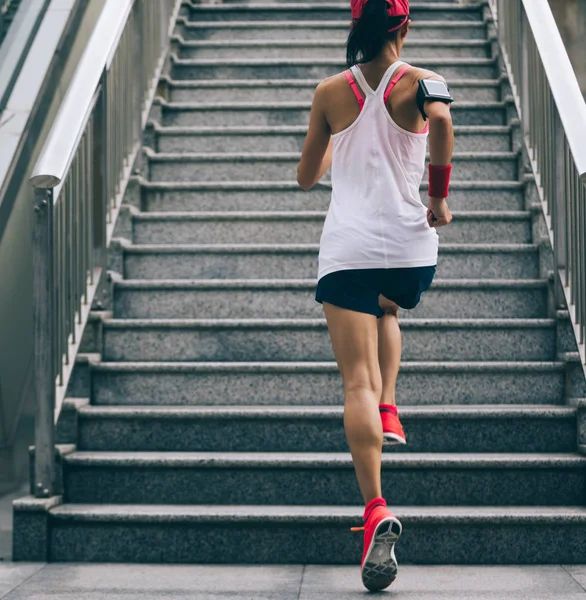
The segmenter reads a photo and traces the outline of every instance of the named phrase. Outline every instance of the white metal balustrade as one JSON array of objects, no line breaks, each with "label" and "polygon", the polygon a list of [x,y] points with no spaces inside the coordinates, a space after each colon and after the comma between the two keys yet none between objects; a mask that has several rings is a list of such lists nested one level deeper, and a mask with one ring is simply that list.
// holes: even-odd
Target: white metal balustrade
[{"label": "white metal balustrade", "polygon": [[31,182],[35,189],[35,219],[33,236],[35,381],[37,408],[35,439],[35,493],[37,497],[47,497],[59,492],[55,487],[54,429],[82,334],[100,278],[105,273],[107,248],[133,164],[141,144],[141,137],[169,46],[170,38],[181,0],[107,0],[62,104],[32,175]]},{"label": "white metal balustrade", "polygon": [[586,371],[586,104],[547,0],[490,0],[498,23],[499,39],[522,122],[525,139],[540,193],[559,276],[557,295],[558,306],[567,303],[579,347],[582,363]]}]

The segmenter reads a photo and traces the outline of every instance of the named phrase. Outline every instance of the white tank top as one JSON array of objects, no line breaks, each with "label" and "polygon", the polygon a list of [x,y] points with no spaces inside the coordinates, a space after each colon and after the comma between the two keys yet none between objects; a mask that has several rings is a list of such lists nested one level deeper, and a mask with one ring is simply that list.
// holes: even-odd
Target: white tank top
[{"label": "white tank top", "polygon": [[358,118],[346,129],[332,136],[333,150],[331,173],[332,185],[332,196],[320,243],[318,279],[332,272],[351,269],[387,268],[404,268],[436,265],[438,252],[438,234],[427,224],[426,209],[421,200],[419,190],[424,173],[427,142],[427,129],[421,133],[412,133],[401,128],[392,119],[386,107],[386,100],[395,84],[410,67],[399,60],[388,68],[376,91],[371,89],[358,66],[353,66],[351,70],[365,95],[364,101],[348,72],[347,77],[362,108]]}]

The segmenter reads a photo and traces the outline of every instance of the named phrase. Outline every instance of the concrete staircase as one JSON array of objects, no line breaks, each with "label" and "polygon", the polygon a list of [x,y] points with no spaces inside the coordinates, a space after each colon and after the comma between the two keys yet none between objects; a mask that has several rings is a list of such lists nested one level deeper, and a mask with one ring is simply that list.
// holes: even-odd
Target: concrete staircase
[{"label": "concrete staircase", "polygon": [[[349,11],[345,3],[184,4],[170,61],[146,136],[142,172],[132,181],[111,253],[112,295],[91,321],[59,425],[63,502],[25,499],[15,504],[15,557],[73,561],[260,563],[359,563],[362,537],[348,530],[360,522],[362,507],[342,427],[342,389],[319,305],[313,301],[319,236],[331,192],[327,180],[307,194],[295,185],[295,169],[305,132],[313,90],[319,79],[342,70]],[[586,393],[567,314],[554,310],[551,298],[551,253],[544,239],[533,179],[528,175],[515,108],[500,62],[487,3],[427,2],[413,3],[413,28],[404,56],[413,64],[437,69],[448,78],[455,98],[456,151],[450,204],[455,223],[442,231],[437,281],[416,310],[402,313],[405,352],[397,391],[409,445],[384,452],[384,492],[406,529],[397,551],[401,563],[559,563],[584,562],[586,458],[577,452],[577,407]]]}]

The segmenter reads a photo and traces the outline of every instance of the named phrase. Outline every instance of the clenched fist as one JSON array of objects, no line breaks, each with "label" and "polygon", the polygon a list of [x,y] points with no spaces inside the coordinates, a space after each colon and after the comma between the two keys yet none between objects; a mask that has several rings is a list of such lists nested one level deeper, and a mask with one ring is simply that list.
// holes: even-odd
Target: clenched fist
[{"label": "clenched fist", "polygon": [[452,221],[452,215],[445,198],[429,198],[427,214],[427,220],[430,227],[439,227],[447,225]]}]

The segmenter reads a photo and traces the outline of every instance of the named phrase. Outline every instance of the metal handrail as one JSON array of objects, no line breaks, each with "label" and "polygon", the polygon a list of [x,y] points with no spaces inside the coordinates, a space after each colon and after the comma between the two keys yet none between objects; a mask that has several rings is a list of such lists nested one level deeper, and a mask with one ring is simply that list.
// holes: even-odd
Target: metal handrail
[{"label": "metal handrail", "polygon": [[493,9],[498,20],[499,39],[514,95],[521,118],[524,135],[541,200],[554,255],[555,267],[559,275],[556,281],[556,307],[568,307],[585,373],[586,367],[586,104],[550,7],[547,0],[499,0],[495,7],[493,1]]},{"label": "metal handrail", "polygon": [[106,252],[134,161],[140,148],[142,135],[168,50],[172,31],[182,0],[107,0],[71,82],[35,167],[30,180],[35,189],[35,219],[33,225],[33,306],[35,389],[37,407],[35,437],[35,496],[47,497],[59,492],[55,474],[55,427],[81,338],[99,282],[106,270]]},{"label": "metal handrail", "polygon": [[49,6],[52,0],[29,0],[28,4],[21,4],[7,33],[0,46],[0,113],[4,110],[24,62]]}]

